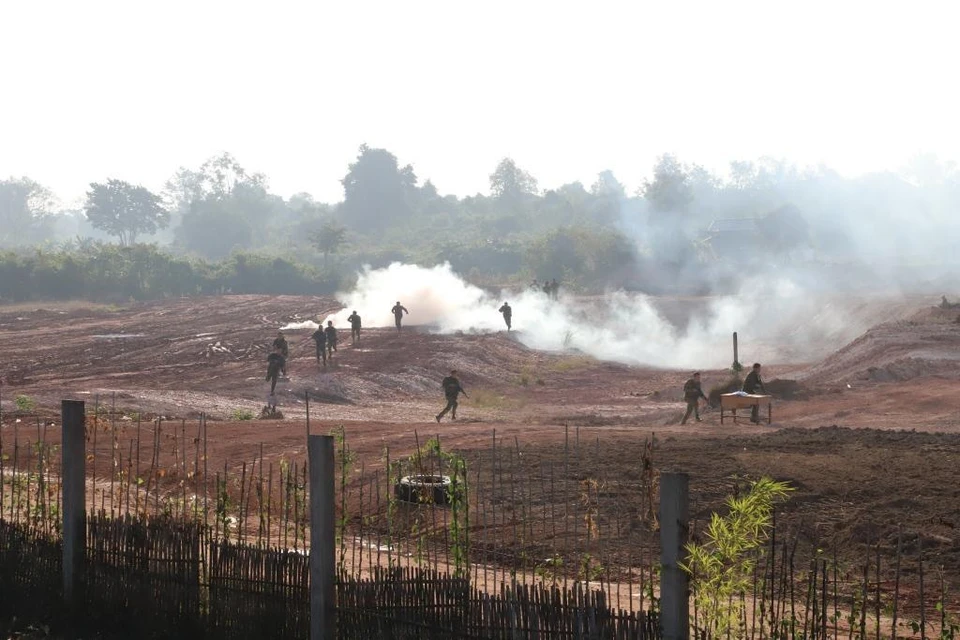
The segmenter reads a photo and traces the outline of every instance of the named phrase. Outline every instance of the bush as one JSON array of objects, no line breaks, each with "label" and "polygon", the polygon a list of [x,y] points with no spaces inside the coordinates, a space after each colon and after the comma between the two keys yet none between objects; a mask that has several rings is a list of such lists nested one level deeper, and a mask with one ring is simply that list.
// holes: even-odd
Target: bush
[{"label": "bush", "polygon": [[236,421],[240,421],[253,420],[254,414],[252,411],[244,409],[235,409],[231,415],[231,419]]},{"label": "bush", "polygon": [[584,227],[571,227],[552,230],[530,243],[524,255],[526,270],[535,277],[542,280],[553,278],[563,279],[564,285],[573,282],[589,287],[601,284],[620,284],[636,264],[636,256],[632,245],[622,234],[608,230],[596,230]]},{"label": "bush", "polygon": [[17,410],[21,412],[31,412],[36,408],[36,404],[34,400],[28,396],[24,395],[17,395],[14,400]]},{"label": "bush", "polygon": [[342,285],[342,278],[336,270],[325,270],[275,257],[249,253],[237,253],[222,261],[213,263],[165,252],[152,245],[138,245],[127,247],[104,243],[83,241],[74,246],[51,251],[19,252],[8,251],[0,254],[0,301],[23,301],[41,299],[86,299],[100,301],[148,300],[190,295],[226,293],[312,295],[328,295],[336,292]]}]

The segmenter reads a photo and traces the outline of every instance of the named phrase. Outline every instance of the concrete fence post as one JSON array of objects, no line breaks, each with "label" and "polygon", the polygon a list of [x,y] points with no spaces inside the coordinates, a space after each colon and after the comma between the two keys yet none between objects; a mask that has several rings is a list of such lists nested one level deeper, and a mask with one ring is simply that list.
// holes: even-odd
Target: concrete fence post
[{"label": "concrete fence post", "polygon": [[335,500],[334,436],[310,435],[308,440],[311,542],[309,558],[310,580],[310,640],[334,640],[336,631],[335,608]]},{"label": "concrete fence post", "polygon": [[72,622],[81,608],[86,536],[85,471],[85,405],[84,401],[62,400],[62,439],[61,443],[62,487],[62,521],[63,543],[62,552],[63,590],[65,609]]},{"label": "concrete fence post", "polygon": [[689,590],[688,575],[678,566],[686,560],[685,546],[688,540],[688,526],[689,522],[688,505],[689,478],[687,474],[679,473],[663,473],[660,479],[660,507],[659,512],[661,544],[661,621],[664,640],[688,640],[690,627],[689,614]]}]

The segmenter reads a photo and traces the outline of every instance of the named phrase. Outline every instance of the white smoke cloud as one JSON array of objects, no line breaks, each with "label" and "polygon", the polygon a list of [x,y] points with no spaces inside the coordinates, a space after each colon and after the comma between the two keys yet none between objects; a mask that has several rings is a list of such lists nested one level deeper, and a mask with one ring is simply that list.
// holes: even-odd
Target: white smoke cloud
[{"label": "white smoke cloud", "polygon": [[501,291],[497,298],[463,280],[446,264],[429,268],[395,262],[385,269],[367,269],[360,273],[355,290],[337,295],[346,308],[329,318],[338,326],[347,326],[347,317],[355,310],[362,316],[364,327],[393,326],[392,306],[399,300],[410,312],[404,319],[405,325],[421,325],[439,333],[501,331],[506,327],[498,310],[503,301],[509,301],[513,309],[513,327],[519,340],[531,348],[549,351],[578,350],[603,360],[667,368],[722,368],[732,363],[731,332],[740,331],[742,343],[741,360],[771,359],[804,357],[807,347],[829,338],[849,339],[862,329],[851,325],[840,309],[813,298],[803,289],[787,279],[746,281],[741,290],[750,294],[714,297],[677,325],[668,321],[657,307],[664,302],[638,293],[612,292],[600,299],[585,300],[562,295],[556,302],[541,293]]}]

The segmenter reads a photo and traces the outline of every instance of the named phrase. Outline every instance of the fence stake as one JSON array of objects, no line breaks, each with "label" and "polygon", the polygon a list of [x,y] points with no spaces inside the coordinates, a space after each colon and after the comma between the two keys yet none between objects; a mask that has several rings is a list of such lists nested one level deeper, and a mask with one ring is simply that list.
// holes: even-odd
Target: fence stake
[{"label": "fence stake", "polygon": [[72,627],[76,626],[76,616],[81,609],[82,596],[80,592],[82,585],[82,575],[85,556],[86,524],[85,487],[85,407],[84,401],[62,400],[62,481],[63,589],[66,611]]},{"label": "fence stake", "polygon": [[335,566],[334,436],[312,435],[308,439],[311,541],[309,566],[310,572],[310,640],[333,640],[335,636]]},{"label": "fence stake", "polygon": [[687,474],[679,473],[663,473],[660,479],[660,508],[662,581],[661,586],[661,608],[663,640],[687,640],[689,636],[689,592],[688,577],[678,564],[686,559],[685,547],[688,536],[688,497],[689,478]]}]

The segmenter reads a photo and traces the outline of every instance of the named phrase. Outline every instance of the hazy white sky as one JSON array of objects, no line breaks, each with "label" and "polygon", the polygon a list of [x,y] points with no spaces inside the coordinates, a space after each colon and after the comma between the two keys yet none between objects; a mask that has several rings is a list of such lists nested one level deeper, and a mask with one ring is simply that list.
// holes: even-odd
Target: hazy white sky
[{"label": "hazy white sky", "polygon": [[209,156],[230,150],[246,168],[267,173],[273,191],[285,196],[304,190],[327,202],[343,197],[339,182],[362,142],[387,148],[446,193],[487,192],[489,175],[501,157],[509,155],[548,187],[579,179],[589,185],[597,171],[610,168],[632,189],[638,185],[662,151],[724,171],[729,160],[771,155],[806,164],[826,163],[846,174],[898,167],[921,150],[960,160],[960,97],[956,65],[960,57],[956,3],[903,1],[757,2],[459,0],[254,2],[188,0],[84,1],[0,0],[0,58],[3,70],[0,97],[0,177],[27,175],[53,188],[67,202],[82,195],[89,182],[117,176],[158,190],[178,166],[196,167]]}]

